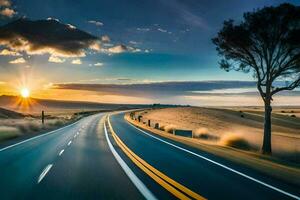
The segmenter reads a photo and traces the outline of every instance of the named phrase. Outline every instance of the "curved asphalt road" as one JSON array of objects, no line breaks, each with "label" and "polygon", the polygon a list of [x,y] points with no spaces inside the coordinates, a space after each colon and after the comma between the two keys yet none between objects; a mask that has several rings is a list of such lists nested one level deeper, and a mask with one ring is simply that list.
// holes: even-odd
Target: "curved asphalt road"
[{"label": "curved asphalt road", "polygon": [[[299,199],[300,189],[263,175],[251,169],[246,168],[199,150],[158,136],[138,129],[134,127],[124,120],[124,114],[117,114],[110,117],[111,124],[115,132],[122,141],[134,152],[141,158],[166,175],[207,199],[272,199],[276,200],[289,199]],[[126,160],[138,176],[154,194],[154,195],[163,199],[167,197],[165,193],[161,193],[154,181],[148,177],[143,172],[130,162],[128,158],[120,151],[120,155]],[[231,170],[234,170],[247,176],[247,178]],[[219,165],[225,165],[225,168]],[[271,187],[276,187],[276,189],[270,188]],[[213,160],[209,162],[207,159]],[[289,194],[284,194],[286,192]]]},{"label": "curved asphalt road", "polygon": [[[135,199],[154,198],[163,199],[175,199],[174,195],[155,181],[132,161],[120,146],[109,127],[101,113],[83,119],[76,123],[11,147],[0,149],[0,199]],[[299,189],[270,178],[251,170],[198,150],[139,130],[127,123],[123,117],[123,113],[110,116],[110,121],[115,134],[129,149],[146,162],[170,178],[203,197],[207,199],[293,199],[298,198],[300,193]],[[243,173],[270,186],[275,186],[280,192],[256,182],[209,161],[203,158],[207,158]],[[200,157],[190,153],[188,150],[196,154],[205,157]]]},{"label": "curved asphalt road", "polygon": [[[143,199],[143,197],[125,173],[113,156],[109,148],[103,132],[103,120],[99,121],[103,116],[103,114],[99,114],[82,119],[77,123],[61,129],[52,133],[7,149],[0,151],[0,200],[9,199]],[[40,176],[45,169],[48,169],[47,166],[51,166],[50,170],[46,173],[42,180],[38,183]]]}]

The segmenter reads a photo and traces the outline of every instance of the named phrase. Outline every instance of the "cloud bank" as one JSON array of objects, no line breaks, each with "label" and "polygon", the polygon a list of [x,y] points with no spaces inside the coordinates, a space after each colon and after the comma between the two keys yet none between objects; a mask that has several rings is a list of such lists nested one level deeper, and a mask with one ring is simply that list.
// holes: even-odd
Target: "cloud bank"
[{"label": "cloud bank", "polygon": [[2,15],[2,16],[11,18],[12,17],[16,14],[18,13],[13,9],[11,7],[12,4],[10,0],[0,0],[0,6],[1,10],[0,11],[0,15]]},{"label": "cloud bank", "polygon": [[[155,82],[151,83],[125,84],[94,84],[76,83],[54,84],[51,87],[57,91],[70,91],[81,94],[84,93],[91,95],[88,97],[92,99],[97,97],[100,102],[107,97],[114,98],[114,102],[119,103],[124,103],[129,97],[138,99],[140,100],[133,103],[156,103],[179,104],[187,104],[201,106],[219,106],[258,105],[262,105],[262,101],[256,89],[256,83],[252,81],[195,81],[193,82],[188,81],[184,82]],[[282,93],[274,99],[274,105],[299,105],[300,93],[300,89],[295,91]]]},{"label": "cloud bank", "polygon": [[87,90],[88,91],[97,91],[115,93],[121,93],[122,95],[126,95],[139,94],[149,96],[156,95],[183,95],[187,94],[192,95],[202,95],[194,91],[204,91],[202,94],[206,91],[220,90],[225,89],[247,88],[251,87],[255,88],[255,82],[247,81],[185,81],[183,82],[159,82],[147,83],[125,84],[92,84],[74,83],[58,84],[54,84],[53,87],[57,89]]},{"label": "cloud bank", "polygon": [[26,63],[26,60],[25,59],[21,57],[22,58],[18,58],[9,62],[11,64],[21,64]]},{"label": "cloud bank", "polygon": [[99,50],[99,45],[97,45],[100,40],[96,37],[90,34],[80,30],[73,26],[67,25],[53,19],[32,21],[25,19],[20,19],[0,27],[0,45],[4,46],[9,49],[16,52],[24,52],[31,55],[39,54],[43,54],[47,53],[54,56],[65,57],[80,57],[84,56],[87,49]]}]

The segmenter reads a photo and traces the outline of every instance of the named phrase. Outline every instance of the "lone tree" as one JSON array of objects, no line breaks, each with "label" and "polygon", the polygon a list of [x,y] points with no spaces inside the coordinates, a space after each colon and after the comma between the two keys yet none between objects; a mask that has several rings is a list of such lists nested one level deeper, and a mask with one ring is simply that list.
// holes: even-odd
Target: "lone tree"
[{"label": "lone tree", "polygon": [[212,39],[219,54],[223,57],[219,63],[221,68],[227,71],[233,70],[242,71],[246,73],[251,72],[257,81],[257,88],[263,100],[265,109],[264,126],[264,132],[262,150],[263,154],[272,154],[271,141],[271,117],[272,109],[271,104],[273,99],[273,95],[281,91],[294,89],[300,85],[300,7],[289,4],[282,4],[276,7],[266,7],[250,12],[244,13],[243,20],[237,24],[232,20],[225,21],[222,28],[216,37]]}]

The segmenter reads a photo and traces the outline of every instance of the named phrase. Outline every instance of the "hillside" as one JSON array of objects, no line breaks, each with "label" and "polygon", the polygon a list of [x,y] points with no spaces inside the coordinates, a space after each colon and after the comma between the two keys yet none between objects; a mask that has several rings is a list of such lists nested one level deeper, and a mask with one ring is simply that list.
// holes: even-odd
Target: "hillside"
[{"label": "hillside", "polygon": [[[255,109],[245,108],[240,110],[235,108],[230,109],[218,108],[184,107],[179,107],[177,108],[171,108],[150,110],[141,112],[138,114],[143,116],[143,121],[150,119],[153,123],[157,123],[165,129],[186,129],[193,130],[194,134],[198,136],[205,136],[207,135],[219,138],[220,139],[215,142],[221,145],[227,140],[231,138],[240,137],[245,138],[257,151],[261,147],[263,135],[263,126],[264,120],[262,111]],[[300,154],[299,144],[300,140],[300,119],[286,114],[291,108],[287,109],[280,108],[280,111],[275,108],[272,117],[272,126],[273,134],[272,139],[274,154],[286,157],[288,153],[292,159],[298,159]],[[299,112],[299,108],[293,108],[293,114],[294,114]],[[285,111],[282,115],[281,111]]]},{"label": "hillside", "polygon": [[50,112],[62,112],[73,111],[71,112],[77,111],[101,110],[124,109],[129,109],[147,107],[147,105],[124,104],[116,104],[98,103],[94,102],[76,101],[51,100],[47,99],[41,99],[31,98],[27,100],[24,100],[16,96],[12,96],[2,95],[0,98],[0,106],[17,112],[28,113],[41,112],[39,111],[44,110]]},{"label": "hillside", "polygon": [[0,107],[0,119],[18,119],[26,117],[23,114],[9,110],[5,109]]}]

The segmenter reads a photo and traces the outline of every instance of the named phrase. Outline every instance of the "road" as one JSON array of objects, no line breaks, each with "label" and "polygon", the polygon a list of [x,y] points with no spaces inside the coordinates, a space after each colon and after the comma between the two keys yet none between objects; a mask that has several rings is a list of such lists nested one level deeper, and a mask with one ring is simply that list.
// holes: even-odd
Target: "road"
[{"label": "road", "polygon": [[146,199],[262,199],[299,199],[300,189],[265,176],[253,170],[243,167],[207,153],[138,129],[125,121],[123,112],[110,116],[108,121],[104,114],[99,114],[87,117],[75,123],[55,131],[0,149],[0,199]]}]

